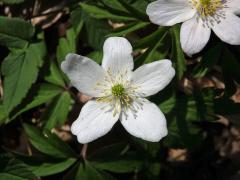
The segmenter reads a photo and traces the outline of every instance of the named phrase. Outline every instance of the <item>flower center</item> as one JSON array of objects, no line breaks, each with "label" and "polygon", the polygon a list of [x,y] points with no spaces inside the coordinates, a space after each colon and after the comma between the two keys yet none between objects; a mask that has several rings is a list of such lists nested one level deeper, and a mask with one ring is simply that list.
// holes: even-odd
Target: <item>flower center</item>
[{"label": "flower center", "polygon": [[227,7],[226,4],[226,0],[190,0],[190,2],[191,6],[197,10],[198,16],[202,19],[205,24],[209,25],[209,23],[213,25],[213,22],[215,22],[219,23],[221,20],[221,18],[225,18],[225,12],[222,10]]},{"label": "flower center", "polygon": [[118,84],[116,85],[114,85],[111,90],[112,91],[112,95],[116,97],[122,97],[124,94],[125,90],[123,86],[124,85]]}]

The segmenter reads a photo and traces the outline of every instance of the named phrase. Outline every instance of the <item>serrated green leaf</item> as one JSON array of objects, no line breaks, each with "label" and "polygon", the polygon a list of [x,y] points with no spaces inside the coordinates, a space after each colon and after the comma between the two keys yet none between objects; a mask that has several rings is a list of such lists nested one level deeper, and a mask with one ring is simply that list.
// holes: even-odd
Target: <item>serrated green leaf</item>
[{"label": "serrated green leaf", "polygon": [[25,164],[18,160],[8,155],[0,155],[0,179],[3,180],[24,180],[33,179],[31,180],[37,179],[34,175],[28,168]]},{"label": "serrated green leaf", "polygon": [[68,114],[71,108],[71,100],[72,100],[70,95],[69,92],[64,92],[61,94],[53,100],[53,102],[49,105],[47,109],[44,113],[42,118],[41,119],[46,122],[44,129],[52,130],[54,127],[63,125],[66,120]]},{"label": "serrated green leaf", "polygon": [[62,93],[63,89],[57,86],[50,84],[44,83],[42,84],[38,84],[36,88],[35,93],[31,95],[30,96],[27,100],[23,102],[19,108],[11,118],[12,119],[16,118],[16,117],[22,113],[27,111],[40,105],[48,102],[52,100],[53,98]]},{"label": "serrated green leaf", "polygon": [[2,64],[2,72],[4,76],[4,95],[3,104],[5,109],[7,113],[11,112],[14,107],[21,103],[22,99],[26,96],[28,91],[32,85],[36,80],[38,76],[39,69],[43,63],[43,59],[45,55],[45,46],[41,41],[40,43],[32,44],[25,50],[16,50],[10,53],[4,60]]},{"label": "serrated green leaf", "polygon": [[0,28],[1,26],[0,33],[0,45],[5,46],[12,48],[21,48],[25,47],[28,43],[28,41],[34,34],[35,30],[31,24],[25,21],[18,18],[11,18],[0,16]]},{"label": "serrated green leaf", "polygon": [[45,135],[42,134],[38,129],[33,126],[26,124],[24,124],[24,128],[26,132],[30,139],[31,144],[38,150],[43,153],[54,157],[63,158],[75,157],[76,155],[72,149],[64,142],[60,139],[54,134],[50,133],[48,133]]}]

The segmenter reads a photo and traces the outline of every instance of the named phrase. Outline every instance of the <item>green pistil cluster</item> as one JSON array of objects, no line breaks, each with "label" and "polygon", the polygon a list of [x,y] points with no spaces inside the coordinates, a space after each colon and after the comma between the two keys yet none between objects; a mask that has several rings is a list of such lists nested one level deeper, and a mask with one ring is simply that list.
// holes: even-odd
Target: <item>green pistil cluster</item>
[{"label": "green pistil cluster", "polygon": [[116,86],[115,84],[112,88],[112,95],[116,97],[122,97],[124,94],[125,90],[123,86],[124,85],[118,84]]}]

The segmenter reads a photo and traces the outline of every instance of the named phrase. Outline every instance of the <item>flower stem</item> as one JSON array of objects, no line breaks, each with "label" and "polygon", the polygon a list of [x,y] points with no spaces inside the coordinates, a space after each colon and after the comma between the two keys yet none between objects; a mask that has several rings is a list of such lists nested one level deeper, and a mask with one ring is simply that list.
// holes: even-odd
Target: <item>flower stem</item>
[{"label": "flower stem", "polygon": [[88,144],[84,144],[81,151],[81,155],[84,160],[86,159],[87,153]]}]

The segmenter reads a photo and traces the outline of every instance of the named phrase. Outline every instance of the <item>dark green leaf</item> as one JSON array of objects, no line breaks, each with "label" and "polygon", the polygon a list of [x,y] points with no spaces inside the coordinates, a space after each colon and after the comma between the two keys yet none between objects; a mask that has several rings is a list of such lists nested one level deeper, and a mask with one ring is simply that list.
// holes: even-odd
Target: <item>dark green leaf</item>
[{"label": "dark green leaf", "polygon": [[140,66],[141,65],[146,63],[150,63],[154,61],[160,60],[165,58],[166,54],[168,51],[168,45],[167,47],[165,43],[166,37],[168,32],[167,32],[163,29],[161,29],[159,35],[160,33],[159,39],[155,40],[155,42],[152,42],[151,46],[149,46],[146,52],[145,52],[141,55],[135,60],[136,62],[136,67]]},{"label": "dark green leaf", "polygon": [[135,7],[123,0],[117,0],[120,4],[128,10],[132,15],[132,16],[137,18],[143,21],[149,21],[149,17],[147,16],[145,12],[144,13],[141,11],[139,11],[139,9]]},{"label": "dark green leaf", "polygon": [[27,100],[29,101],[23,102],[23,103],[20,108],[11,118],[12,119],[13,119],[22,113],[28,111],[28,110],[36,107],[40,105],[48,102],[61,93],[62,93],[63,89],[57,86],[49,84],[43,83],[45,84],[39,84],[36,91],[36,94],[34,94]]},{"label": "dark green leaf", "polygon": [[102,62],[103,56],[103,52],[101,51],[92,51],[91,53],[87,55],[89,58],[93,60],[99,64],[103,63]]},{"label": "dark green leaf", "polygon": [[91,18],[88,14],[84,13],[83,13],[82,17],[84,21],[85,25],[86,36],[88,44],[96,50],[102,50],[103,46],[103,44],[107,36],[111,31],[111,27],[104,21],[100,20],[98,20]]},{"label": "dark green leaf", "polygon": [[45,135],[42,134],[38,129],[33,126],[26,124],[24,124],[24,128],[26,132],[30,139],[31,144],[38,150],[43,153],[54,157],[64,158],[75,157],[75,153],[73,151],[67,144],[60,139],[54,134],[50,133],[48,133]]},{"label": "dark green leaf", "polygon": [[1,45],[13,48],[21,48],[25,47],[28,43],[28,40],[33,36],[35,31],[31,24],[20,19],[16,18],[12,18],[4,17],[0,16],[0,28],[1,26],[0,33],[0,45]]},{"label": "dark green leaf", "polygon": [[60,65],[63,60],[65,60],[66,55],[69,53],[76,53],[76,47],[77,49],[76,42],[77,44],[76,39],[77,36],[76,33],[73,28],[69,28],[71,29],[68,29],[66,34],[66,38],[60,38],[59,43],[57,49],[57,58],[59,65]]},{"label": "dark green leaf", "polygon": [[67,169],[74,164],[77,160],[78,159],[72,158],[62,159],[58,159],[49,157],[41,156],[42,157],[31,156],[27,156],[15,153],[16,157],[22,161],[27,165],[29,170],[30,170],[37,176],[47,176],[51,175],[56,174],[63,171]]},{"label": "dark green leaf", "polygon": [[211,48],[204,54],[200,63],[194,70],[194,72],[193,72],[195,77],[198,78],[204,77],[211,69],[217,62],[220,58],[220,57],[222,50],[222,43],[220,43]]},{"label": "dark green leaf", "polygon": [[25,164],[20,161],[15,159],[9,155],[2,155],[4,154],[0,155],[0,179],[3,180],[27,180],[31,179],[32,180],[37,179],[33,174],[28,168]]},{"label": "dark green leaf", "polygon": [[74,180],[107,180],[112,180],[113,178],[108,174],[101,171],[95,169],[91,164],[87,162],[88,163],[84,164],[81,163],[73,169],[74,170],[70,172],[72,173],[67,175],[69,176],[64,177],[63,180],[71,179]]},{"label": "dark green leaf", "polygon": [[179,81],[183,77],[185,70],[186,72],[186,62],[184,54],[181,48],[180,37],[180,25],[175,25],[175,26],[171,28],[172,36],[172,60],[174,60],[176,64],[177,77]]},{"label": "dark green leaf", "polygon": [[52,130],[54,127],[63,125],[66,120],[68,113],[71,109],[71,100],[72,100],[70,95],[68,91],[64,92],[54,99],[52,103],[48,106],[47,110],[45,111],[43,115],[42,120],[46,122],[44,129]]},{"label": "dark green leaf", "polygon": [[108,35],[108,37],[115,36],[123,36],[127,34],[142,28],[146,27],[146,26],[150,24],[146,22],[138,22],[136,23],[132,23],[128,25],[122,27],[114,30],[111,34]]},{"label": "dark green leaf", "polygon": [[26,0],[2,0],[3,3],[10,4],[17,4],[22,3]]},{"label": "dark green leaf", "polygon": [[4,76],[4,97],[3,104],[7,113],[8,113],[16,106],[21,103],[22,99],[26,96],[28,91],[32,85],[36,80],[38,76],[39,67],[41,67],[43,63],[43,59],[45,55],[45,45],[41,42],[42,43],[31,44],[27,49],[23,50],[16,50],[10,53],[4,60],[2,64],[2,72]]},{"label": "dark green leaf", "polygon": [[107,10],[100,7],[94,6],[95,5],[91,5],[84,3],[82,3],[80,4],[83,10],[89,14],[92,18],[99,19],[109,19],[121,21],[130,21],[137,20],[133,17],[121,16],[115,15],[107,11]]},{"label": "dark green leaf", "polygon": [[65,87],[65,84],[63,76],[61,71],[55,63],[54,61],[50,60],[50,65],[49,72],[50,70],[49,74],[47,74],[44,78],[47,82],[63,87]]}]

